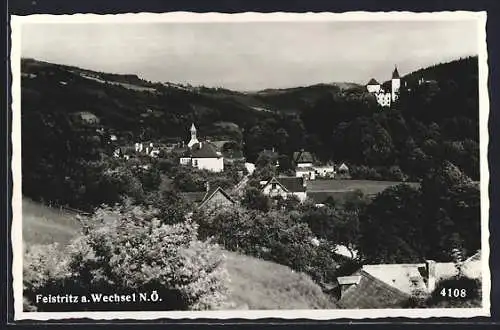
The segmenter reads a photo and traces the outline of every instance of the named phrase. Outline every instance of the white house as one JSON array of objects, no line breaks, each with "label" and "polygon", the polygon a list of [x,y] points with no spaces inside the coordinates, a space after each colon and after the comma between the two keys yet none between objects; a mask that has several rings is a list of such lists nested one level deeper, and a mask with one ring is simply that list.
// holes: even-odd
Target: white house
[{"label": "white house", "polygon": [[224,159],[221,153],[217,150],[216,146],[209,142],[200,142],[191,148],[191,164],[192,166],[201,170],[203,169],[208,170],[214,172],[220,172],[224,170]]},{"label": "white house", "polygon": [[368,92],[373,93],[377,93],[380,91],[381,87],[380,83],[373,78],[368,82],[367,87]]},{"label": "white house", "polygon": [[222,154],[218,149],[217,146],[209,141],[200,142],[197,138],[197,130],[193,123],[190,129],[191,138],[188,144],[189,149],[181,156],[179,161],[181,165],[189,165],[201,170],[208,170],[214,172],[220,172],[224,170],[224,158]]},{"label": "white house", "polygon": [[314,169],[317,176],[327,178],[333,178],[335,174],[334,167],[333,165],[324,165],[322,166],[314,166]]},{"label": "white house", "polygon": [[304,151],[303,149],[293,153],[293,161],[296,167],[295,170],[295,176],[299,178],[304,178],[310,180],[314,180],[316,176],[315,170],[313,166],[314,158],[310,152]]},{"label": "white house", "polygon": [[383,107],[390,107],[392,103],[397,100],[401,85],[401,79],[398,71],[396,66],[392,74],[391,83],[391,91],[385,91],[377,81],[373,77],[366,86],[368,92],[374,94],[378,103]]},{"label": "white house", "polygon": [[263,183],[262,192],[263,194],[271,197],[275,197],[280,196],[284,199],[286,199],[290,196],[296,196],[301,202],[305,201],[307,196],[306,189],[306,179],[299,177],[274,177],[268,181]]},{"label": "white house", "polygon": [[245,167],[247,171],[250,174],[248,175],[252,175],[255,170],[255,164],[246,162],[245,165]]},{"label": "white house", "polygon": [[316,173],[314,167],[296,167],[295,174],[296,177],[303,178],[310,180],[315,180],[316,176]]}]

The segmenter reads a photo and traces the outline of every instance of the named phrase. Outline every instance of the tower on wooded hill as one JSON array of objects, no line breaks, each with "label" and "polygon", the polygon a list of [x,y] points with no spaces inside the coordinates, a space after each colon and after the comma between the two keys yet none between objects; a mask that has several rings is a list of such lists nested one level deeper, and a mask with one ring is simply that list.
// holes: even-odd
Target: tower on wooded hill
[{"label": "tower on wooded hill", "polygon": [[194,123],[193,123],[190,129],[191,138],[189,142],[188,143],[188,147],[190,148],[194,145],[199,143],[198,139],[197,138],[197,131],[195,126]]},{"label": "tower on wooded hill", "polygon": [[401,81],[399,73],[397,69],[397,67],[396,65],[392,75],[391,84],[391,96],[392,102],[396,101],[397,100],[401,84]]}]

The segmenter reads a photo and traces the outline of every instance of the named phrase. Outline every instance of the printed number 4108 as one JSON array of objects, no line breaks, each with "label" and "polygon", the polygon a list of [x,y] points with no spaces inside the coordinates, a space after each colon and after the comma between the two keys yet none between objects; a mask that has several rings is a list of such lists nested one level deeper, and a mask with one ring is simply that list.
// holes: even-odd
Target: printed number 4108
[{"label": "printed number 4108", "polygon": [[467,291],[466,289],[462,289],[454,288],[456,289],[448,288],[444,288],[440,291],[440,295],[444,297],[453,298],[466,298],[467,296]]}]

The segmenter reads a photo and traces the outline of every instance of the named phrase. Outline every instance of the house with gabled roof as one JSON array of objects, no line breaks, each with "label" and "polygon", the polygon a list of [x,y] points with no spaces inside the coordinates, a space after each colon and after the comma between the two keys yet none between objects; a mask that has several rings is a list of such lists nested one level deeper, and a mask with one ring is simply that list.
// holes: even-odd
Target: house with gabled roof
[{"label": "house with gabled roof", "polygon": [[367,84],[367,88],[368,92],[373,93],[377,93],[380,91],[381,87],[380,83],[376,80],[373,78],[371,78],[369,82]]},{"label": "house with gabled roof", "polygon": [[305,201],[307,196],[306,187],[306,180],[301,177],[274,177],[268,181],[262,183],[262,187],[261,190],[263,194],[272,197],[276,197],[281,196],[284,200],[291,196],[297,197],[301,202]]},{"label": "house with gabled roof", "polygon": [[217,188],[212,189],[208,189],[204,197],[197,208],[204,209],[210,209],[227,207],[235,204],[235,200],[223,189],[219,186],[215,187]]},{"label": "house with gabled roof", "polygon": [[181,165],[189,165],[201,170],[208,170],[214,172],[222,172],[224,169],[224,158],[221,152],[218,150],[217,146],[209,141],[200,142],[196,135],[196,128],[193,123],[190,129],[191,138],[187,146],[188,147],[181,156],[179,161]]},{"label": "house with gabled roof", "polygon": [[373,78],[370,79],[366,86],[368,92],[373,94],[376,98],[377,102],[383,107],[390,107],[392,103],[396,101],[398,97],[401,85],[401,78],[398,71],[397,67],[395,66],[390,83],[390,86],[386,88],[386,84],[382,85],[378,81]]},{"label": "house with gabled roof", "polygon": [[295,176],[309,180],[315,180],[316,172],[313,166],[314,160],[313,155],[309,152],[302,149],[301,150],[293,153],[292,159],[295,166]]},{"label": "house with gabled roof", "polygon": [[193,192],[185,192],[181,193],[184,199],[190,203],[197,205],[197,209],[211,209],[224,207],[234,205],[236,202],[224,189],[218,186],[211,188],[207,181],[205,191]]},{"label": "house with gabled roof", "polygon": [[296,167],[303,167],[301,168],[308,167],[312,167],[314,162],[314,158],[312,154],[308,151],[304,151],[304,149],[300,149],[302,150],[293,153],[293,161]]}]

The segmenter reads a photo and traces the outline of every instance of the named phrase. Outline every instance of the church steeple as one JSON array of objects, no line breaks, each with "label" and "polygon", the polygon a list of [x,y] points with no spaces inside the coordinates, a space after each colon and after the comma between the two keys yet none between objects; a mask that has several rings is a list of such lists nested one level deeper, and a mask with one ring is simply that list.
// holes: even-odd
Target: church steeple
[{"label": "church steeple", "polygon": [[197,138],[197,130],[193,122],[192,125],[190,129],[191,137],[190,141],[188,143],[188,147],[190,148],[194,145],[199,143],[199,142]]},{"label": "church steeple", "polygon": [[401,79],[396,65],[395,67],[392,75],[391,86],[391,96],[392,102],[396,101],[398,98],[399,93],[401,85]]},{"label": "church steeple", "polygon": [[392,74],[392,79],[400,79],[400,76],[396,65],[395,68]]}]

